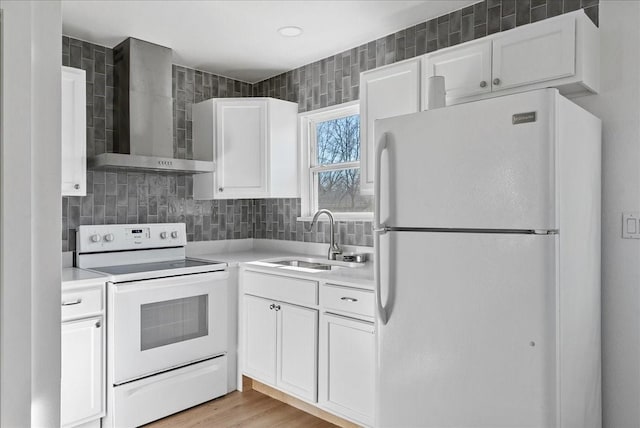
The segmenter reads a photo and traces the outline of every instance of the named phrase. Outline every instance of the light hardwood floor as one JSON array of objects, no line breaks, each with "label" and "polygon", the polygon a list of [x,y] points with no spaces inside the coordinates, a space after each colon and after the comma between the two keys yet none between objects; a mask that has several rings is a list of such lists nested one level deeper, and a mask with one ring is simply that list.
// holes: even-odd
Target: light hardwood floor
[{"label": "light hardwood floor", "polygon": [[236,391],[225,396],[208,402],[144,426],[147,428],[167,428],[171,427],[192,428],[218,427],[223,428],[231,427],[262,428],[274,427],[291,428],[299,427],[310,428],[333,428],[337,426],[254,390],[250,389],[243,392]]}]

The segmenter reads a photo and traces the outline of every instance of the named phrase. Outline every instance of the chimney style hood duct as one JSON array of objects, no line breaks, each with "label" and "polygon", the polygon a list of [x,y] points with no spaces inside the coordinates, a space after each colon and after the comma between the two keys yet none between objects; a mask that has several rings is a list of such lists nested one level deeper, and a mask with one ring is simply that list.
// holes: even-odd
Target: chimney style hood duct
[{"label": "chimney style hood duct", "polygon": [[114,48],[116,104],[115,117],[117,136],[114,140],[114,153],[103,153],[89,159],[88,166],[95,169],[110,168],[121,168],[188,173],[208,173],[214,171],[213,161],[178,159],[173,158],[173,138],[172,53],[171,49],[133,38],[128,38]]}]

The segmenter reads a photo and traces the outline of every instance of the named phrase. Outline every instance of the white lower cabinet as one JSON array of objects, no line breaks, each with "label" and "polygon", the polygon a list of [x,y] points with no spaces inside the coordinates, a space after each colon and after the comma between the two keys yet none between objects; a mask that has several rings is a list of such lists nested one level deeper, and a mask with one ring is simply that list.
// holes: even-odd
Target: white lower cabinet
[{"label": "white lower cabinet", "polygon": [[268,383],[275,384],[276,378],[276,361],[277,345],[276,341],[277,327],[277,318],[274,311],[273,302],[265,299],[249,295],[245,295],[244,299],[245,305],[245,331],[244,354],[244,369],[245,373],[257,379]]},{"label": "white lower cabinet", "polygon": [[350,419],[366,425],[373,425],[374,403],[374,378],[375,332],[373,323],[332,314],[326,313],[322,315],[321,328],[321,345],[319,383],[319,403],[321,407]]},{"label": "white lower cabinet", "polygon": [[317,358],[318,328],[318,310],[282,303],[278,303],[278,335],[279,343],[277,379],[277,385],[297,395],[314,402],[317,402]]},{"label": "white lower cabinet", "polygon": [[375,343],[374,312],[374,294],[372,290],[285,275],[242,269],[240,279],[244,301],[241,327],[242,345],[241,354],[242,374],[305,400],[323,410],[360,425],[372,426],[374,415]]},{"label": "white lower cabinet", "polygon": [[104,280],[97,278],[94,283],[78,285],[62,285],[61,298],[61,428],[99,428],[101,419],[105,414],[106,371],[105,366],[105,347]]},{"label": "white lower cabinet", "polygon": [[249,295],[244,295],[244,355],[243,374],[281,389],[302,398],[313,402],[317,402],[317,354],[318,332],[318,310]]},{"label": "white lower cabinet", "polygon": [[103,378],[104,356],[103,338],[104,322],[101,316],[72,321],[63,322],[61,329],[61,356],[62,360],[61,375],[61,427],[74,426],[100,417],[103,413],[104,387]]}]

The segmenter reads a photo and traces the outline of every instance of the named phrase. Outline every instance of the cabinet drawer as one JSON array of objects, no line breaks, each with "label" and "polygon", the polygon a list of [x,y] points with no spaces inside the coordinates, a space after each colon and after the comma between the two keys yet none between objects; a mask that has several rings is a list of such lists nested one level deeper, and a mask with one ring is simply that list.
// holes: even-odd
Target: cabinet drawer
[{"label": "cabinet drawer", "polygon": [[270,299],[298,304],[315,305],[318,303],[317,292],[318,283],[314,281],[282,276],[245,271],[243,284],[245,293],[263,297]]},{"label": "cabinet drawer", "polygon": [[103,308],[103,290],[99,288],[85,290],[64,292],[63,290],[61,301],[62,306],[61,311],[61,316],[63,321],[67,319],[82,317],[83,316],[102,312]]},{"label": "cabinet drawer", "polygon": [[364,290],[335,285],[327,284],[322,286],[320,291],[321,305],[327,310],[331,309],[358,315],[373,317],[374,315],[375,296],[373,291]]}]

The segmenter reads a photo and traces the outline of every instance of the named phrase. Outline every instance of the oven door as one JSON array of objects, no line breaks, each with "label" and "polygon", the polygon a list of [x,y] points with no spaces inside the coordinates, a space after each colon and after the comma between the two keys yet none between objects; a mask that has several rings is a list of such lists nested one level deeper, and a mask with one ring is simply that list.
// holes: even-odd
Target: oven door
[{"label": "oven door", "polygon": [[109,299],[108,316],[110,329],[109,340],[109,368],[113,374],[112,380],[116,385],[227,352],[227,293],[228,271],[188,275],[157,279],[109,284]]}]

